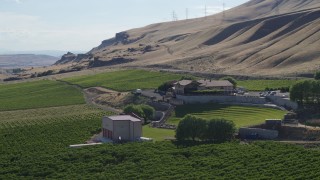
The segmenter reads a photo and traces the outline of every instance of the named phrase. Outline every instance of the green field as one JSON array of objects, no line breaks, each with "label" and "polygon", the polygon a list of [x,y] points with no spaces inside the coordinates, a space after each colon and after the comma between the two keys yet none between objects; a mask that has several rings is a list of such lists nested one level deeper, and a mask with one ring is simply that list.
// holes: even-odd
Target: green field
[{"label": "green field", "polygon": [[175,134],[175,131],[173,130],[164,129],[156,128],[152,128],[148,126],[150,125],[146,125],[144,126],[143,127],[143,137],[151,138],[155,140],[156,141],[162,141],[168,138],[174,138]]},{"label": "green field", "polygon": [[21,83],[4,85],[0,85],[0,111],[1,111],[38,108],[47,107],[62,106],[78,104],[85,104],[84,99],[82,93],[77,89],[73,87],[60,82],[45,80],[40,81]]},{"label": "green field", "polygon": [[172,116],[167,123],[169,124],[173,124],[177,125],[179,122],[185,115],[190,114],[206,119],[223,118],[230,120],[234,122],[237,128],[245,126],[261,124],[267,119],[282,119],[286,112],[284,111],[268,108],[253,107],[245,106],[224,105],[218,104],[201,104],[199,105],[187,105],[179,106],[175,109],[175,113]]},{"label": "green field", "polygon": [[179,80],[183,75],[171,74],[173,73],[157,72],[141,70],[120,70],[122,71],[109,72],[93,75],[83,76],[64,79],[64,80],[69,82],[75,84],[79,85],[85,88],[99,86],[118,91],[128,91],[136,89],[151,89],[156,88],[164,82],[175,80]]},{"label": "green field", "polygon": [[267,88],[271,88],[276,89],[284,87],[289,87],[296,83],[299,80],[246,80],[244,81],[237,81],[237,85],[240,86],[245,87],[247,90],[252,91],[263,91]]}]

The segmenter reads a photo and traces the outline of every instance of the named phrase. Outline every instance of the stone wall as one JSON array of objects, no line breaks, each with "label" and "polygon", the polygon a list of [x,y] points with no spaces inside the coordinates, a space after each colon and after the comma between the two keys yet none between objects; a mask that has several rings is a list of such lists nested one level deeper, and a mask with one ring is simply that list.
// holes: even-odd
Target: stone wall
[{"label": "stone wall", "polygon": [[230,104],[234,103],[253,104],[266,104],[267,102],[265,98],[256,97],[252,96],[185,96],[177,95],[176,99],[183,100],[185,104],[190,104],[203,103],[201,104],[208,103],[230,103]]},{"label": "stone wall", "polygon": [[298,109],[298,104],[295,102],[291,101],[288,99],[284,99],[278,96],[269,96],[268,99],[273,103],[279,106],[286,107],[284,108],[289,108],[294,110]]},{"label": "stone wall", "polygon": [[274,139],[278,137],[279,133],[278,131],[274,130],[270,130],[255,128],[240,128],[239,131],[239,136],[244,139],[245,139],[251,136],[256,134],[258,138],[265,139]]}]

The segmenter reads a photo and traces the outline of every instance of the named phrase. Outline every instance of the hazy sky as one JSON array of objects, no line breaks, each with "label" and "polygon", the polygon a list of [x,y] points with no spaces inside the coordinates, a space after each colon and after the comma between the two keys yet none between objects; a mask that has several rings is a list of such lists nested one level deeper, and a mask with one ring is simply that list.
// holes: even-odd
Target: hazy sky
[{"label": "hazy sky", "polygon": [[[192,18],[204,16],[204,8],[206,4],[208,14],[212,14],[222,11],[223,0],[123,0],[0,0],[0,50],[26,51],[31,50],[60,50],[69,51],[76,50],[87,51],[96,46],[103,40],[113,37],[115,33],[133,28],[140,27],[153,23],[168,21],[172,20],[172,13],[174,10],[179,19],[186,19],[186,10],[188,7],[189,18]],[[242,4],[249,0],[224,0],[226,9]]]}]

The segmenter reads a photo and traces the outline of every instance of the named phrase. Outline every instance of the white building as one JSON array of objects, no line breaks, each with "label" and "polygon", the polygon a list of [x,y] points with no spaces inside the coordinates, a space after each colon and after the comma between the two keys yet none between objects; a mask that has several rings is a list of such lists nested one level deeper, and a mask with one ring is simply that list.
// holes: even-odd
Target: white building
[{"label": "white building", "polygon": [[125,141],[134,141],[141,137],[142,135],[142,122],[141,120],[136,118],[129,115],[119,115],[117,116],[109,116],[103,117],[102,123],[103,133],[103,137],[115,141],[120,141],[118,140]]}]

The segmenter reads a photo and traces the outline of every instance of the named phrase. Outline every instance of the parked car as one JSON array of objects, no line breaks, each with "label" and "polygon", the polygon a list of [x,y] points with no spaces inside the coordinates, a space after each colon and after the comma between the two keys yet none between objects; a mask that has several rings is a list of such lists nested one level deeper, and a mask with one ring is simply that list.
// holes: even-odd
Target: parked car
[{"label": "parked car", "polygon": [[142,90],[141,89],[137,89],[133,91],[133,95],[134,94],[140,95],[142,92]]}]

